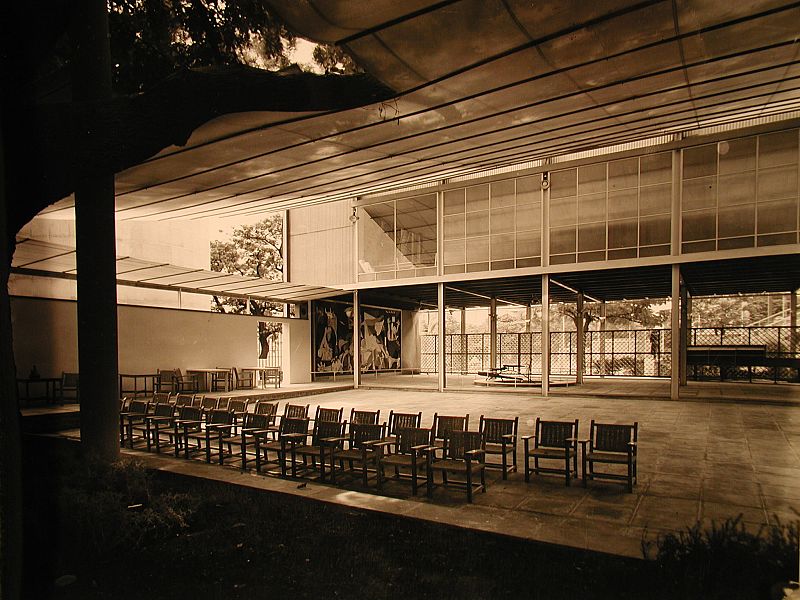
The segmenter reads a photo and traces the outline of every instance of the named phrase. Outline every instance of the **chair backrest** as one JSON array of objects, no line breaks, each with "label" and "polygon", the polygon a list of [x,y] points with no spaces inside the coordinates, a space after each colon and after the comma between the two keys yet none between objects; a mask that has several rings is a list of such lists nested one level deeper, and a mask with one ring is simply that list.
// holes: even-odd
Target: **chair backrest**
[{"label": "chair backrest", "polygon": [[162,392],[154,392],[152,401],[157,404],[168,403],[170,394]]},{"label": "chair backrest", "polygon": [[434,439],[444,440],[451,431],[467,431],[469,420],[469,415],[461,416],[451,416],[439,415],[435,412],[433,424]]},{"label": "chair backrest", "polygon": [[321,440],[334,437],[343,437],[345,432],[346,422],[336,421],[329,421],[317,420],[314,424],[312,439],[312,445],[317,446],[321,445]]},{"label": "chair backrest", "polygon": [[386,424],[368,423],[356,423],[350,422],[349,439],[350,449],[360,449],[367,442],[379,440],[385,438]]},{"label": "chair backrest", "polygon": [[[483,449],[484,443],[484,438],[481,432],[470,431],[450,430],[445,438],[444,453],[445,457],[454,460],[464,460],[466,451]],[[483,458],[475,459],[482,463]]]},{"label": "chair backrest", "polygon": [[299,433],[308,434],[308,425],[309,421],[308,418],[296,418],[286,417],[281,419],[280,428],[280,434],[295,433]]},{"label": "chair backrest", "polygon": [[216,398],[206,396],[202,398],[201,403],[201,407],[205,410],[215,410],[218,406],[218,399]]},{"label": "chair backrest", "polygon": [[295,405],[286,403],[284,411],[284,418],[307,418],[310,405]]},{"label": "chair backrest", "polygon": [[245,413],[244,418],[243,427],[251,429],[266,429],[271,423],[268,415],[252,413]]},{"label": "chair backrest", "polygon": [[212,409],[208,414],[207,420],[207,424],[230,425],[233,423],[233,414],[225,409]]},{"label": "chair backrest", "polygon": [[193,397],[192,402],[192,406],[199,408],[201,408],[204,397],[204,395],[200,394],[194,394]]},{"label": "chair backrest", "polygon": [[502,443],[504,435],[513,435],[515,444],[517,435],[519,416],[513,419],[503,418],[486,418],[481,414],[480,421],[479,431],[484,434],[485,443]]},{"label": "chair backrest", "polygon": [[221,397],[217,399],[217,408],[224,409],[228,410],[231,398],[229,397]]},{"label": "chair backrest", "polygon": [[79,373],[62,372],[62,390],[69,390],[73,391],[78,389],[79,385]]},{"label": "chair backrest", "polygon": [[143,400],[134,400],[136,399],[130,401],[129,409],[128,412],[132,414],[146,414],[150,402]]},{"label": "chair backrest", "polygon": [[203,410],[197,407],[186,405],[179,408],[179,419],[182,420],[201,421],[203,418]]},{"label": "chair backrest", "polygon": [[343,413],[343,408],[336,409],[332,408],[324,408],[318,405],[315,415],[315,422],[319,421],[326,422],[332,422],[337,423],[341,422]]},{"label": "chair backrest", "polygon": [[120,399],[120,411],[121,413],[126,412],[129,410],[131,399],[127,396]]},{"label": "chair backrest", "polygon": [[189,394],[178,394],[175,399],[175,406],[178,407],[187,406],[191,406],[193,402],[193,396]]},{"label": "chair backrest", "polygon": [[551,447],[564,448],[567,438],[576,438],[578,434],[578,420],[570,421],[545,421],[537,418],[535,427],[536,433],[535,447]]},{"label": "chair backrest", "polygon": [[356,424],[378,424],[381,410],[373,411],[357,410],[353,408],[349,420],[351,427]]},{"label": "chair backrest", "polygon": [[412,447],[422,445],[430,445],[432,441],[432,429],[413,427],[401,428],[397,430],[397,439],[396,452],[399,454],[410,454]]},{"label": "chair backrest", "polygon": [[247,406],[247,402],[244,400],[238,400],[232,398],[228,404],[228,410],[235,413],[246,413]]},{"label": "chair backrest", "polygon": [[174,406],[168,402],[161,402],[155,404],[154,415],[159,417],[168,416],[173,416],[175,411]]},{"label": "chair backrest", "polygon": [[[278,402],[257,401],[255,407],[254,412],[257,414],[269,415],[273,415],[273,416],[277,414]],[[293,415],[291,416],[285,414],[284,416],[290,418],[297,418]],[[296,417],[302,418],[308,415],[301,414]]]},{"label": "chair backrest", "polygon": [[590,431],[591,449],[603,452],[614,452],[627,453],[629,442],[638,442],[638,421],[631,424],[611,424],[597,423],[592,419],[590,426]]},{"label": "chair backrest", "polygon": [[422,412],[416,413],[396,413],[391,410],[388,423],[388,432],[390,436],[394,436],[398,435],[399,430],[405,428],[419,428],[421,422]]}]

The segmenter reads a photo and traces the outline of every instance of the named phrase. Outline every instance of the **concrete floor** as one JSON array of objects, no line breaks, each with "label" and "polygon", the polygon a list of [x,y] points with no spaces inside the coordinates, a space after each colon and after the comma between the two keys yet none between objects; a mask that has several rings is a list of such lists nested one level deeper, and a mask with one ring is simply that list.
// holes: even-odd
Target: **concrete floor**
[{"label": "concrete floor", "polygon": [[[201,454],[191,461],[133,450],[153,467],[260,488],[270,493],[286,493],[352,506],[565,545],[640,558],[642,538],[652,539],[661,532],[677,531],[700,520],[707,524],[739,515],[752,530],[777,518],[783,522],[800,519],[800,406],[736,402],[681,402],[613,397],[564,397],[538,398],[531,395],[496,393],[481,390],[477,393],[361,389],[334,392],[292,401],[337,408],[343,406],[347,417],[351,407],[381,409],[381,420],[387,419],[389,411],[423,411],[423,426],[430,424],[434,414],[470,414],[470,429],[477,429],[480,415],[520,418],[520,435],[532,434],[536,416],[548,419],[580,419],[580,437],[586,436],[591,418],[605,422],[639,422],[639,483],[629,495],[621,484],[592,482],[585,489],[578,483],[566,488],[562,477],[551,475],[534,476],[527,485],[521,473],[512,474],[507,482],[501,479],[498,471],[489,471],[488,492],[476,495],[474,504],[468,505],[462,490],[437,487],[433,498],[413,497],[406,481],[389,481],[379,496],[372,485],[365,490],[358,481],[339,481],[337,486],[310,481],[300,489],[297,482],[241,472],[234,466],[224,468],[203,463]],[[522,447],[517,450],[522,465]]]}]

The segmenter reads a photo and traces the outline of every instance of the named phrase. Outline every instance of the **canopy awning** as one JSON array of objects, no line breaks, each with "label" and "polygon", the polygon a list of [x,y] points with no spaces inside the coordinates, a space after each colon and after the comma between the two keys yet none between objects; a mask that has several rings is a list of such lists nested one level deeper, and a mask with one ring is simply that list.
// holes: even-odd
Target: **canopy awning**
[{"label": "canopy awning", "polygon": [[[281,303],[297,303],[338,295],[342,290],[325,287],[267,280],[262,278],[237,275],[144,260],[127,256],[117,256],[116,261],[117,284],[128,286],[211,295],[246,298]],[[12,273],[38,276],[77,279],[77,272],[75,248],[35,239],[18,239],[12,263]]]},{"label": "canopy awning", "polygon": [[[535,167],[552,158],[627,144],[657,144],[712,127],[735,127],[800,117],[800,5],[794,1],[752,0],[747,2],[642,0],[609,1],[435,0],[354,2],[346,0],[268,0],[290,29],[313,39],[338,44],[351,53],[366,71],[399,93],[396,100],[354,109],[321,113],[242,113],[225,115],[198,128],[184,147],[172,147],[116,177],[118,219],[178,219],[254,215],[299,205],[348,198],[501,168]],[[43,211],[48,214],[73,207],[70,197]]]}]

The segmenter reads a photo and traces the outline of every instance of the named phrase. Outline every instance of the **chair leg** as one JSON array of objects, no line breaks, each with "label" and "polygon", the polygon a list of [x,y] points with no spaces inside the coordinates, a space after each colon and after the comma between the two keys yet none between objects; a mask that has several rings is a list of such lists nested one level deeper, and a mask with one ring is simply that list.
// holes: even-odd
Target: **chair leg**
[{"label": "chair leg", "polygon": [[565,449],[565,481],[566,487],[569,487],[570,485],[571,472],[569,451]]},{"label": "chair leg", "polygon": [[632,493],[633,489],[633,465],[630,455],[628,458],[628,462],[627,466],[628,470],[627,477],[627,489],[628,493]]},{"label": "chair leg", "polygon": [[241,470],[246,472],[247,468],[246,466],[247,464],[246,441],[245,436],[242,432],[241,437]]},{"label": "chair leg", "polygon": [[472,504],[473,497],[473,493],[472,472],[471,465],[470,461],[467,461],[466,476],[467,498],[468,502]]},{"label": "chair leg", "polygon": [[582,484],[584,488],[587,487],[587,459],[585,451],[585,447],[582,456]]},{"label": "chair leg", "polygon": [[417,494],[417,471],[416,456],[412,456],[412,462],[411,466],[412,476],[412,493],[415,497]]},{"label": "chair leg", "polygon": [[525,438],[524,442],[525,464],[524,466],[525,470],[525,474],[524,478],[526,483],[530,481],[529,458],[529,440]]},{"label": "chair leg", "polygon": [[145,424],[146,430],[145,428],[146,443],[147,451],[150,452],[152,446],[151,433],[151,429],[150,420],[146,419]]},{"label": "chair leg", "polygon": [[502,450],[502,479],[506,481],[508,477],[507,454],[505,444],[504,443]]},{"label": "chair leg", "polygon": [[219,460],[219,464],[222,465],[224,464],[224,457],[223,444],[222,433],[221,429],[218,433],[218,444]]},{"label": "chair leg", "polygon": [[209,463],[211,462],[211,453],[210,434],[210,430],[206,428],[205,435],[205,448],[206,462]]}]

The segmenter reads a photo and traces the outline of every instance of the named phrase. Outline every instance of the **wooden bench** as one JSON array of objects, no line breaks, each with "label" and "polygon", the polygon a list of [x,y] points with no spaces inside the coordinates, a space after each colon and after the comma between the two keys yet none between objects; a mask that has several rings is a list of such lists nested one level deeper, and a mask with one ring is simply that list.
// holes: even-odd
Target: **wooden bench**
[{"label": "wooden bench", "polygon": [[766,345],[696,345],[687,347],[687,366],[709,366],[718,368],[720,380],[725,380],[725,370],[743,367],[750,369],[755,366],[774,368],[776,371],[775,376],[777,380],[777,369],[782,367],[793,369],[797,372],[796,381],[800,382],[800,358],[788,356],[767,356]]}]

